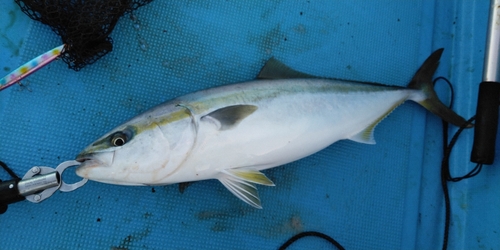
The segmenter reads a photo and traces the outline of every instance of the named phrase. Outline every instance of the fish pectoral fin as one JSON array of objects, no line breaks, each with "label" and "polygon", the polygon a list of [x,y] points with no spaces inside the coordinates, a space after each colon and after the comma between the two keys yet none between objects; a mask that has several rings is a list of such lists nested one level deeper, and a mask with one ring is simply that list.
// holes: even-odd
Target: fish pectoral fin
[{"label": "fish pectoral fin", "polygon": [[274,186],[274,183],[263,174],[257,170],[239,169],[222,170],[222,174],[219,180],[227,189],[237,197],[253,207],[261,209],[262,208],[261,203],[256,186],[255,187],[254,183],[259,184],[270,186]]},{"label": "fish pectoral fin", "polygon": [[202,117],[200,121],[210,121],[213,123],[215,123],[219,130],[225,130],[233,128],[237,125],[244,119],[250,115],[257,110],[257,106],[253,105],[234,105],[232,106],[225,107],[214,111]]},{"label": "fish pectoral fin", "polygon": [[257,77],[259,79],[282,79],[305,78],[317,78],[315,76],[300,72],[293,69],[289,67],[283,63],[273,57],[268,60],[259,73]]}]

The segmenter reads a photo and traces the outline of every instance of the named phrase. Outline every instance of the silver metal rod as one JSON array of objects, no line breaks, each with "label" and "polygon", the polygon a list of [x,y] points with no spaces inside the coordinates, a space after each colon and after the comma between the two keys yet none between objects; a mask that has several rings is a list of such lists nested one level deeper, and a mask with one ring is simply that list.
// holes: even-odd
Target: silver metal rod
[{"label": "silver metal rod", "polygon": [[51,173],[42,175],[37,175],[34,177],[20,181],[18,185],[19,194],[26,196],[54,187],[58,187],[61,182],[60,174],[56,171]]},{"label": "silver metal rod", "polygon": [[484,63],[483,78],[483,82],[500,82],[499,67],[499,56],[500,48],[499,50],[500,40],[500,0],[491,0],[490,13],[489,12],[488,30],[486,44],[485,59]]}]

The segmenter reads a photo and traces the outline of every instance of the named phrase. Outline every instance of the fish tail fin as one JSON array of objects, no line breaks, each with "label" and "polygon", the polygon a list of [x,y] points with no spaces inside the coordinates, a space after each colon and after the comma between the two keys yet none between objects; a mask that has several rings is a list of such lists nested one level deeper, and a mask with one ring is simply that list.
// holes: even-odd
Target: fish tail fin
[{"label": "fish tail fin", "polygon": [[[435,51],[429,56],[418,70],[410,82],[407,88],[418,90],[420,90],[424,97],[414,98],[415,99],[410,98],[421,105],[425,108],[445,121],[459,127],[465,124],[466,120],[442,103],[439,99],[433,87],[432,78],[435,72],[438,67],[441,56],[444,49],[442,48]],[[468,124],[468,129],[474,125]]]}]

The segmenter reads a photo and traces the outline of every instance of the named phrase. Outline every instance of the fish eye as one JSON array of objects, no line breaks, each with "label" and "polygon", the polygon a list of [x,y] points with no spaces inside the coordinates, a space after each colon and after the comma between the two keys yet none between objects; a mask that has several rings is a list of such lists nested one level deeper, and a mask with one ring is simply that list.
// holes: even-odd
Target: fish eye
[{"label": "fish eye", "polygon": [[108,140],[109,145],[113,146],[114,147],[120,147],[124,145],[130,141],[134,136],[135,132],[134,128],[130,126],[129,126],[124,129],[120,131],[118,131],[110,135],[107,140]]},{"label": "fish eye", "polygon": [[128,140],[127,135],[125,133],[121,132],[116,132],[116,133],[112,135],[111,139],[111,143],[113,146],[118,147],[123,146]]}]

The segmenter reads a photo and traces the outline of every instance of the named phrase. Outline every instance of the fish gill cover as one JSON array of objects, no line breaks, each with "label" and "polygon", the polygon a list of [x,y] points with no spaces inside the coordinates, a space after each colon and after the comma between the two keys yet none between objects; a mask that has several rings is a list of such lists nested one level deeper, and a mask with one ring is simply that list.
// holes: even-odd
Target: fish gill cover
[{"label": "fish gill cover", "polygon": [[93,63],[111,51],[113,46],[113,40],[110,35],[120,17],[124,14],[132,11],[151,2],[153,0],[80,0],[60,1],[52,0],[48,1],[40,0],[14,0],[25,14],[34,20],[39,21],[50,26],[53,31],[62,38],[63,43],[66,44],[68,49],[61,55],[62,60],[72,69],[77,71],[88,65]]}]

